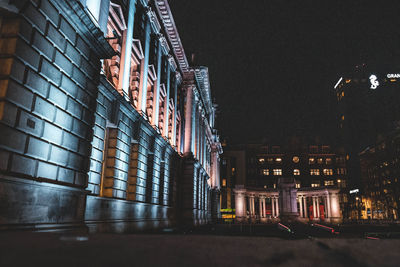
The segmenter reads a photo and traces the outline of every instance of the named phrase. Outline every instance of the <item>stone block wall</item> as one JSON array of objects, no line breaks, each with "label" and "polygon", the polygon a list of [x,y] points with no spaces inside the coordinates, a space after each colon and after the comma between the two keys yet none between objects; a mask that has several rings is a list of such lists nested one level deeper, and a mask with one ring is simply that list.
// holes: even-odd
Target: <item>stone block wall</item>
[{"label": "stone block wall", "polygon": [[[81,194],[85,194],[91,149],[92,130],[94,122],[94,113],[96,106],[98,75],[100,68],[100,55],[91,49],[89,45],[90,40],[86,39],[52,1],[44,0],[40,1],[10,1],[18,10],[17,14],[1,10],[0,41],[0,131],[2,136],[0,140],[0,150],[1,160],[0,169],[2,177],[21,178],[46,184],[56,184],[60,186],[57,192],[61,192],[63,187],[68,193],[73,188],[81,189]],[[15,190],[15,202],[8,199],[0,204],[9,208],[24,205],[24,199],[31,194],[33,204],[40,195],[40,186],[34,190]],[[20,222],[63,222],[63,216],[49,216],[50,209],[37,209],[42,212],[36,215],[28,214]],[[1,189],[11,189],[9,181],[4,178],[0,182]],[[76,212],[76,217],[67,221],[82,221],[83,210]],[[12,215],[1,213],[2,221],[13,221]],[[79,203],[73,209],[85,208]],[[54,196],[53,201],[63,201]]]}]

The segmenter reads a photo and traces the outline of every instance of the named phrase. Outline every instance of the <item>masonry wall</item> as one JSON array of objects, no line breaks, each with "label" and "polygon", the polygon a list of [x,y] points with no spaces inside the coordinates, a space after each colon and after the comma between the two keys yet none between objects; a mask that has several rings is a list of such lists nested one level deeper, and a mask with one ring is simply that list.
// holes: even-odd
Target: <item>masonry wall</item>
[{"label": "masonry wall", "polygon": [[[23,1],[19,3],[21,7],[19,15],[2,11],[0,49],[1,56],[0,119],[0,153],[1,157],[0,174],[1,207],[0,222],[5,223],[79,223],[83,221],[84,204],[87,182],[87,172],[89,168],[90,144],[94,119],[93,115],[96,106],[98,75],[100,68],[100,56],[89,48],[88,41],[79,35],[66,17],[62,14],[47,0],[42,0],[38,6],[35,2]],[[56,184],[57,190],[52,190]],[[18,211],[21,206],[23,211]]]},{"label": "masonry wall", "polygon": [[[172,187],[179,177],[179,173],[175,167],[180,159],[179,155],[159,135],[115,89],[105,78],[101,76],[95,116],[95,124],[93,128],[94,135],[92,145],[92,150],[88,188],[90,192],[87,198],[85,217],[85,222],[91,232],[128,232],[166,227],[176,226],[176,212],[173,200],[176,193]],[[101,177],[104,170],[104,181],[101,185]],[[108,127],[108,138],[106,133]]]},{"label": "masonry wall", "polygon": [[158,130],[153,128],[101,73],[101,59],[112,58],[114,51],[105,39],[104,35],[90,19],[78,1],[29,0],[11,1],[12,13],[0,8],[0,218],[0,229],[7,229],[15,227],[45,229],[53,228],[88,227],[90,231],[102,231],[125,232],[174,226],[179,222],[198,224],[207,222],[210,209],[209,190],[207,184],[208,176],[197,160],[184,158],[163,138]]}]

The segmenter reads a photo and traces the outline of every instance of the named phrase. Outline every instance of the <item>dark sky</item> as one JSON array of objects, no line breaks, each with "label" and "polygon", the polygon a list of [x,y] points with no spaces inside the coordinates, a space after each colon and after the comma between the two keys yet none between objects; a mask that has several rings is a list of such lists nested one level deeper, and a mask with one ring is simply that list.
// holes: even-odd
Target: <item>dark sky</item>
[{"label": "dark sky", "polygon": [[373,64],[377,61],[394,65],[400,59],[400,1],[336,1],[233,0],[169,0],[171,8],[186,53],[189,60],[191,52],[196,54],[196,64],[208,66],[212,93],[219,107],[219,112],[217,122],[220,135],[233,143],[241,143],[257,139],[285,137],[292,134],[329,136],[334,135],[335,103],[333,92],[333,86],[345,70],[361,63]]}]

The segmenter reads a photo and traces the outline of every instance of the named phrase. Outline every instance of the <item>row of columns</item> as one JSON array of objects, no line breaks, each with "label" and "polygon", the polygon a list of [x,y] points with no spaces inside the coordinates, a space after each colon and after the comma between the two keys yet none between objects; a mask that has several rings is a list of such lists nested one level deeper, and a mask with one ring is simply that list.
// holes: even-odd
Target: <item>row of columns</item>
[{"label": "row of columns", "polygon": [[[177,101],[178,85],[180,78],[180,74],[176,72],[176,78],[171,89],[171,82],[170,78],[174,63],[171,62],[172,57],[163,51],[163,38],[161,33],[152,31],[150,16],[155,16],[152,11],[148,11],[145,17],[144,44],[144,57],[141,59],[139,91],[137,109],[139,113],[146,114],[146,110],[148,89],[149,67],[150,43],[152,36],[152,32],[154,32],[158,42],[156,54],[157,56],[157,64],[156,68],[157,78],[154,89],[153,115],[150,124],[154,127],[158,128],[159,124],[159,109],[161,80],[161,76],[165,75],[166,79],[166,92],[164,108],[164,126],[161,135],[168,140],[168,135],[169,125],[168,121],[169,117],[169,106],[170,90],[173,90],[173,96],[174,105],[172,113],[172,136],[170,141],[172,146],[178,149],[179,143],[176,142],[177,127],[176,123],[177,109]],[[130,0],[129,4],[128,21],[122,37],[121,66],[118,86],[119,90],[128,102],[129,100],[129,95],[131,67],[132,46],[134,37],[133,34],[136,5],[142,4],[138,1],[134,0]],[[167,67],[164,75],[162,72],[162,57],[167,56]]]},{"label": "row of columns", "polygon": [[[272,197],[264,196],[260,196],[259,199],[259,215],[262,219],[266,217],[266,199],[269,198],[271,199],[272,213],[272,217],[274,218],[279,217],[279,200],[278,196],[270,196]],[[254,217],[256,215],[255,204],[255,196],[250,196],[248,197],[249,205],[249,213],[250,217]]]},{"label": "row of columns", "polygon": [[[312,210],[312,214],[313,218],[320,218],[321,216],[319,207],[320,205],[320,197],[322,197],[324,203],[325,210],[324,214],[325,218],[338,217],[338,212],[332,213],[331,206],[331,198],[336,196],[334,195],[329,194],[326,194],[322,195],[311,195],[313,209]],[[298,197],[299,209],[299,216],[302,218],[308,218],[307,200],[308,199],[306,198],[311,196],[303,195],[299,195]]]}]

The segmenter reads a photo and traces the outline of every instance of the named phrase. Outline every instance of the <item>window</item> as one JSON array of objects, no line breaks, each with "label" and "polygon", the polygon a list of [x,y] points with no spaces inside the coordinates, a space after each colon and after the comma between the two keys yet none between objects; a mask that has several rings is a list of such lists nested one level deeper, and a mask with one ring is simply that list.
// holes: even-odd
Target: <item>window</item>
[{"label": "window", "polygon": [[293,160],[294,163],[298,163],[299,161],[299,157],[295,156],[294,155]]},{"label": "window", "polygon": [[322,158],[318,158],[317,160],[318,164],[322,164],[323,163],[323,159]]},{"label": "window", "polygon": [[273,158],[268,158],[268,163],[272,163],[273,162]]},{"label": "window", "polygon": [[282,162],[282,158],[276,158],[275,160],[276,162],[281,163]]},{"label": "window", "polygon": [[326,175],[333,175],[333,170],[331,169],[323,169],[323,174]]},{"label": "window", "polygon": [[310,175],[319,175],[320,173],[319,174],[319,169],[310,169]]},{"label": "window", "polygon": [[337,170],[337,174],[341,175],[345,175],[346,173],[346,168],[338,168]]},{"label": "window", "polygon": [[311,153],[318,153],[318,146],[310,146],[310,148],[309,148]]},{"label": "window", "polygon": [[329,181],[324,181],[324,185],[327,186],[333,186],[334,185],[334,181],[332,180],[327,180]]},{"label": "window", "polygon": [[258,159],[259,163],[264,163],[265,161],[265,159],[264,158],[260,158]]},{"label": "window", "polygon": [[319,187],[320,186],[320,182],[319,181],[315,181],[311,183],[311,187]]},{"label": "window", "polygon": [[282,169],[273,169],[273,175],[282,175]]},{"label": "window", "polygon": [[269,175],[269,169],[263,169],[262,172],[263,175],[265,176]]},{"label": "window", "polygon": [[298,169],[294,169],[293,172],[293,174],[297,176],[298,175],[300,175],[300,170]]},{"label": "window", "polygon": [[222,182],[222,186],[225,187],[226,187],[226,179],[223,179]]},{"label": "window", "polygon": [[300,182],[296,182],[296,186],[294,187],[299,188],[301,187],[301,186]]},{"label": "window", "polygon": [[332,159],[330,158],[326,158],[326,160],[325,161],[327,165],[328,163],[328,165],[332,163]]},{"label": "window", "polygon": [[309,158],[309,164],[314,164],[315,162],[315,158]]}]

